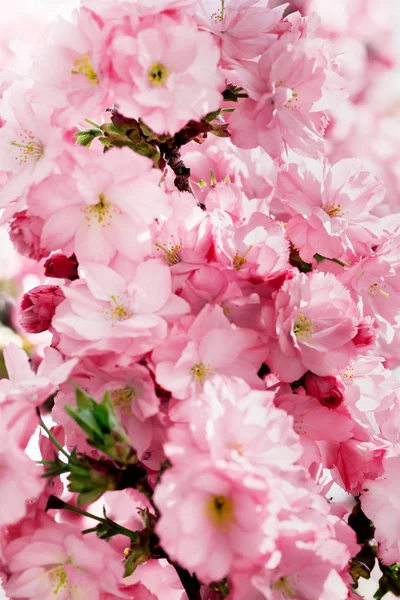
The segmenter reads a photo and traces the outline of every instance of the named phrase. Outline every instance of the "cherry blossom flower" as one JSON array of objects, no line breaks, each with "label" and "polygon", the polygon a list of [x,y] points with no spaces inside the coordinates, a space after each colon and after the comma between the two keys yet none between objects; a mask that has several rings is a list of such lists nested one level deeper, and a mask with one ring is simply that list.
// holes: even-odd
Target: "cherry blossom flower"
[{"label": "cherry blossom flower", "polygon": [[360,318],[355,305],[349,293],[333,275],[315,272],[308,275],[300,274],[284,284],[275,299],[275,331],[271,333],[270,353],[268,360],[272,370],[284,381],[293,381],[300,378],[308,369],[319,376],[335,375],[347,366],[349,360],[357,354],[356,348],[352,340],[357,333],[357,328]]}]

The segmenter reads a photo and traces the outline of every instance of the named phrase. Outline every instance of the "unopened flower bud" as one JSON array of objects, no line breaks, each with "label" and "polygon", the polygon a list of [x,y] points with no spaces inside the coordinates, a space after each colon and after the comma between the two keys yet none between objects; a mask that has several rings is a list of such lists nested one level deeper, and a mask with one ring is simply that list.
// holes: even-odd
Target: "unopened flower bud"
[{"label": "unopened flower bud", "polygon": [[318,399],[321,404],[329,408],[336,408],[343,402],[345,391],[345,387],[342,381],[334,376],[327,376],[323,377],[308,373],[305,379],[305,387],[308,395],[312,396],[317,399]]},{"label": "unopened flower bud", "polygon": [[33,288],[23,296],[20,308],[20,325],[29,333],[39,333],[49,329],[57,306],[63,301],[65,297],[61,287],[54,285],[46,285]]},{"label": "unopened flower bud", "polygon": [[367,316],[362,320],[358,326],[357,332],[356,336],[352,340],[354,344],[358,347],[366,347],[371,345],[375,342],[377,335],[377,328],[375,324],[375,320],[371,317]]},{"label": "unopened flower bud", "polygon": [[59,251],[50,256],[44,263],[45,272],[45,276],[55,278],[62,278],[72,280],[79,279],[78,270],[79,264],[74,253],[69,257],[60,252]]}]

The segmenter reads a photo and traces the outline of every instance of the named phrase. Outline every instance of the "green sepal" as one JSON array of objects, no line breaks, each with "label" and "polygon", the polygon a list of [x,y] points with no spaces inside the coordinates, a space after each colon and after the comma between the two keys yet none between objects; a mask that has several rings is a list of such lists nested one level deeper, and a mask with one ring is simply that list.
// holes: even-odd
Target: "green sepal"
[{"label": "green sepal", "polygon": [[79,131],[74,133],[74,137],[76,138],[75,144],[87,147],[91,147],[90,146],[93,140],[102,135],[102,131],[99,129],[88,129],[90,130]]}]

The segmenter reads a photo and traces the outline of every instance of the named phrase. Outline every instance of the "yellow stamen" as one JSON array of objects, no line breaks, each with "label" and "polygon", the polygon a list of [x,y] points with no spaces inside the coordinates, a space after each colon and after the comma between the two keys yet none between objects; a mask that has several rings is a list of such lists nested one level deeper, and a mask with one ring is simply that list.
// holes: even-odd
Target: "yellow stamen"
[{"label": "yellow stamen", "polygon": [[376,282],[369,287],[368,294],[370,296],[373,298],[377,296],[378,294],[379,293],[383,295],[386,299],[389,295],[389,294],[377,286]]},{"label": "yellow stamen", "polygon": [[289,576],[282,576],[273,584],[272,588],[282,594],[286,598],[295,598],[296,594],[290,581]]},{"label": "yellow stamen", "polygon": [[127,387],[114,390],[111,394],[111,398],[115,407],[120,409],[124,415],[128,415],[132,414],[131,405],[133,397],[134,399],[137,395],[136,390],[130,386],[125,386]]},{"label": "yellow stamen", "polygon": [[148,79],[151,84],[155,86],[164,86],[169,76],[169,71],[162,63],[154,62],[150,67],[148,71]]},{"label": "yellow stamen", "polygon": [[208,378],[212,375],[212,371],[211,367],[204,364],[200,362],[201,363],[197,363],[191,368],[190,373],[193,377],[199,384],[203,385]]},{"label": "yellow stamen", "polygon": [[99,80],[97,74],[89,57],[85,52],[81,57],[75,59],[73,62],[74,69],[70,70],[72,74],[82,74],[92,83],[96,85],[99,84]]},{"label": "yellow stamen", "polygon": [[239,256],[239,254],[238,249],[233,259],[233,266],[235,270],[239,271],[247,261],[246,257],[252,248],[254,246],[250,245],[246,251],[243,256]]},{"label": "yellow stamen", "polygon": [[331,218],[336,217],[340,217],[344,215],[342,211],[341,206],[340,204],[332,203],[325,207],[322,207],[325,213]]},{"label": "yellow stamen", "polygon": [[301,340],[310,341],[312,335],[319,327],[306,317],[303,313],[299,313],[296,321],[294,325],[293,331],[297,338]]},{"label": "yellow stamen", "polygon": [[166,244],[162,244],[156,243],[155,245],[158,251],[160,250],[164,253],[163,257],[165,261],[170,266],[177,264],[181,262],[180,250],[182,249],[182,244],[174,244],[173,241]]},{"label": "yellow stamen", "polygon": [[19,149],[18,155],[14,159],[21,165],[27,163],[28,159],[33,158],[37,163],[43,155],[44,151],[44,147],[42,143],[37,141],[31,130],[24,129],[24,132],[20,133],[20,141],[12,141],[11,145]]},{"label": "yellow stamen", "polygon": [[65,569],[64,565],[61,564],[48,571],[47,575],[48,575],[52,587],[52,591],[53,595],[57,595],[66,591],[69,593],[71,592],[71,585],[68,579]]},{"label": "yellow stamen", "polygon": [[87,206],[82,209],[89,224],[96,222],[100,224],[104,227],[110,225],[112,218],[113,214],[121,214],[121,211],[115,207],[114,208],[106,198],[104,194],[98,194],[99,202],[96,204]]},{"label": "yellow stamen", "polygon": [[214,495],[209,498],[206,507],[206,513],[208,517],[217,528],[223,531],[226,531],[228,525],[234,522],[233,502],[228,497],[221,495]]},{"label": "yellow stamen", "polygon": [[123,321],[129,319],[132,315],[131,310],[125,306],[119,301],[117,299],[113,294],[111,297],[109,315],[113,321]]},{"label": "yellow stamen", "polygon": [[217,23],[223,21],[225,14],[225,0],[221,0],[221,8],[216,11],[213,14],[212,12],[211,18],[213,21]]}]

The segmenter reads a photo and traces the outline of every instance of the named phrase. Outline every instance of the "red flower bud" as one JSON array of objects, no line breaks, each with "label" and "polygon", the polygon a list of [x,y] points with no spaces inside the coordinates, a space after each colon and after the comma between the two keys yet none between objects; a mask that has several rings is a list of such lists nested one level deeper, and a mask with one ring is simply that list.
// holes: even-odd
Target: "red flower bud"
[{"label": "red flower bud", "polygon": [[49,329],[57,306],[63,301],[65,297],[61,287],[54,285],[46,285],[35,287],[24,295],[20,307],[20,325],[29,333],[39,333]]},{"label": "red flower bud", "polygon": [[305,387],[308,395],[312,396],[317,399],[318,399],[321,404],[329,408],[336,408],[343,402],[345,391],[345,387],[343,383],[340,379],[333,376],[328,376],[322,377],[309,373],[305,377]]},{"label": "red flower bud", "polygon": [[79,264],[74,254],[69,257],[59,252],[55,253],[46,260],[44,264],[45,272],[45,277],[62,278],[72,280],[79,279],[78,270]]}]

